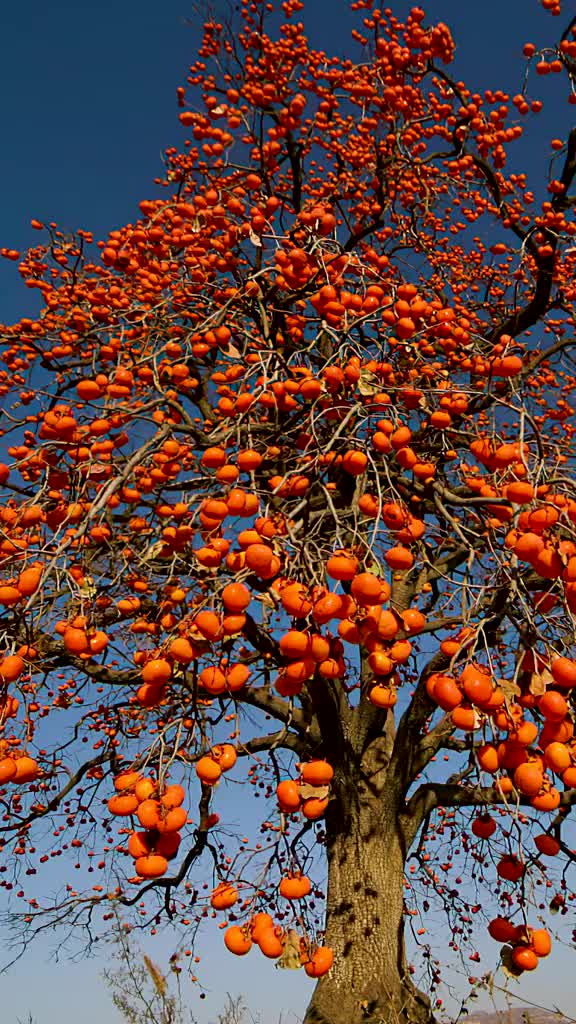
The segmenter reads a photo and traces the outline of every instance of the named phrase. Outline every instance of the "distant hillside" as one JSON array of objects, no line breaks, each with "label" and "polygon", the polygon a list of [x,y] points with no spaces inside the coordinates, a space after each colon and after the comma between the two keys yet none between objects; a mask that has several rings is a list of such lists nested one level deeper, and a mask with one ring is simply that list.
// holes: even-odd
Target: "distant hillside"
[{"label": "distant hillside", "polygon": [[544,1010],[531,1007],[520,1007],[515,1009],[493,1012],[474,1012],[462,1020],[462,1024],[486,1024],[573,1024],[576,1019]]}]

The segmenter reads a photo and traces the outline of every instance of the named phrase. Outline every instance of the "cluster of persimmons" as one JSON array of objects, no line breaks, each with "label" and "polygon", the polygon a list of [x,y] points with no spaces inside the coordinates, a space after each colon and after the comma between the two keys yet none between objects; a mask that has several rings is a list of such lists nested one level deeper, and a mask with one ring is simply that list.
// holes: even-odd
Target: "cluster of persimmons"
[{"label": "cluster of persimmons", "polygon": [[[573,856],[561,829],[576,796],[574,700],[576,689],[576,478],[574,472],[574,347],[576,134],[550,141],[551,174],[543,189],[514,166],[514,143],[542,109],[548,76],[561,72],[575,103],[576,41],[572,27],[553,51],[523,46],[529,72],[522,93],[476,92],[448,74],[455,47],[445,24],[429,27],[419,6],[403,22],[366,0],[350,4],[359,17],[353,40],[363,59],[334,58],[310,45],[299,20],[300,0],[285,0],[281,25],[267,33],[268,3],[244,0],[237,37],[213,18],[205,23],[200,51],[178,96],[184,145],[168,150],[161,197],[140,202],[139,216],[98,243],[83,229],[73,236],[34,220],[44,240],[26,252],[2,249],[42,301],[42,312],[1,328],[2,462],[0,466],[0,786],[4,813],[3,852],[29,856],[36,820],[51,814],[92,857],[100,840],[85,836],[98,802],[107,844],[101,864],[131,865],[118,887],[95,886],[86,903],[135,902],[134,890],[169,892],[179,915],[224,911],[226,948],[243,955],[255,944],[269,958],[294,957],[314,979],[329,973],[335,953],[306,898],[323,892],[312,879],[333,825],[347,769],[339,730],[356,714],[391,746],[409,736],[396,812],[426,827],[437,807],[453,807],[481,865],[493,855],[500,911],[487,923],[490,935],[511,949],[512,971],[532,970],[551,947],[549,931],[528,924],[527,874],[548,875],[542,857]],[[242,765],[257,773],[270,804],[262,844],[233,840],[210,810],[228,771],[237,783]],[[212,877],[207,900],[172,895],[198,860]],[[444,893],[425,833],[418,854],[428,895]],[[429,763],[445,750],[453,768],[466,760],[456,783],[440,784]],[[47,909],[32,896],[28,921]],[[544,9],[560,14],[559,0],[545,0]],[[526,851],[537,820],[536,853]],[[198,789],[199,817],[188,815]]]}]

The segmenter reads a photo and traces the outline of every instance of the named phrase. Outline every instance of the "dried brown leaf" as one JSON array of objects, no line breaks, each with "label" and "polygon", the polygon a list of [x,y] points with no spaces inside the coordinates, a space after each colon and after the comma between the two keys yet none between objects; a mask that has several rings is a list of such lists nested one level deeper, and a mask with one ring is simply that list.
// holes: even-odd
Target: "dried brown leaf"
[{"label": "dried brown leaf", "polygon": [[366,396],[371,396],[381,392],[381,385],[374,373],[367,371],[362,371],[357,383],[357,388],[361,395]]},{"label": "dried brown leaf", "polygon": [[515,703],[516,698],[521,694],[520,688],[514,681],[505,679],[499,679],[498,684],[504,694],[507,703]]},{"label": "dried brown leaf", "polygon": [[513,962],[512,957],[513,947],[506,945],[501,948],[500,956],[501,954],[501,964],[503,972],[509,977],[518,979],[523,973]]},{"label": "dried brown leaf", "polygon": [[278,966],[283,969],[288,969],[292,970],[302,967],[300,949],[300,937],[293,929],[289,929],[285,937],[283,951],[278,961]]},{"label": "dried brown leaf", "polygon": [[305,783],[299,784],[299,796],[304,800],[311,798],[317,798],[321,800],[328,796],[330,791],[330,786],[315,786]]},{"label": "dried brown leaf", "polygon": [[549,673],[536,671],[530,674],[530,680],[528,688],[530,694],[534,696],[540,696],[545,693],[547,686],[546,674],[550,675]]}]

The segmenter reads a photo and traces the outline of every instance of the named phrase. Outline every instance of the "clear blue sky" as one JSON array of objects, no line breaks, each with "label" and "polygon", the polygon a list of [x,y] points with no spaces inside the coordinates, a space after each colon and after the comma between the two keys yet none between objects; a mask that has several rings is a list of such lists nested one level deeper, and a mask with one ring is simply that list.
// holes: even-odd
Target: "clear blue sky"
[{"label": "clear blue sky", "polygon": [[[57,221],[62,227],[92,229],[97,237],[137,215],[137,202],[155,194],[152,179],[159,173],[161,149],[180,142],[184,134],[177,118],[175,90],[184,79],[198,39],[195,28],[185,22],[190,13],[185,0],[55,0],[50,4],[34,0],[23,3],[7,0],[2,13],[0,52],[0,113],[2,129],[0,160],[0,245],[22,250],[39,237],[30,227],[30,217]],[[520,90],[523,67],[520,51],[525,40],[545,44],[554,40],[562,20],[545,15],[537,0],[431,0],[424,4],[429,20],[445,20],[451,26],[457,42],[456,73],[477,88],[504,88],[513,94]],[[34,950],[1,981],[2,1017],[11,1024],[31,1011],[38,1024],[117,1024],[98,977],[102,964],[96,961],[49,963],[48,954],[57,942],[56,936]],[[255,1013],[261,1010],[263,1022],[274,1024],[283,1010],[282,1024],[296,1024],[291,1012],[302,1012],[311,986],[303,976],[276,970],[256,957],[243,961],[221,954],[221,934],[213,930],[204,947],[205,965],[203,976],[210,994],[204,1005],[192,994],[190,1003],[201,1024],[214,1021],[225,991],[243,992]],[[530,173],[544,170],[549,139],[567,132],[574,109],[555,99],[554,83],[547,79],[536,86],[545,103],[544,113],[532,122],[529,138],[517,147],[519,166]],[[307,0],[306,25],[314,45],[343,54],[348,50],[350,18],[347,0]],[[525,999],[560,1005],[566,1012],[572,1007],[569,954],[559,952],[555,960],[540,967],[537,975],[521,983]],[[0,259],[0,321],[9,322],[34,310],[35,297],[21,285],[15,266]],[[154,955],[160,962],[172,950],[168,943],[159,939]],[[400,16],[411,6],[401,0],[390,4]]]}]

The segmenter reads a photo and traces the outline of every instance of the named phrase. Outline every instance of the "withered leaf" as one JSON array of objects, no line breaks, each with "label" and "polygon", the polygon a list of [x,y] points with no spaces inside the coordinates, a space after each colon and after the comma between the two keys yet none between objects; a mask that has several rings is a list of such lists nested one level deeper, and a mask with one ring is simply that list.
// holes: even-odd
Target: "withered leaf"
[{"label": "withered leaf", "polygon": [[530,674],[528,689],[529,693],[535,696],[540,696],[546,691],[546,685],[542,674],[536,671]]},{"label": "withered leaf", "polygon": [[293,929],[289,929],[285,937],[283,951],[277,963],[279,968],[293,970],[302,967],[300,951],[300,937]]},{"label": "withered leaf", "polygon": [[146,562],[155,559],[164,548],[164,542],[160,540],[151,544],[146,550],[142,556],[141,560]]},{"label": "withered leaf", "polygon": [[523,973],[514,963],[512,957],[513,947],[506,945],[501,948],[500,956],[501,954],[501,965],[504,972],[507,976],[518,979]]},{"label": "withered leaf", "polygon": [[507,703],[514,703],[516,697],[520,695],[521,691],[519,686],[514,681],[505,679],[499,679],[498,684],[504,694]]},{"label": "withered leaf", "polygon": [[96,596],[97,590],[94,584],[94,579],[90,576],[85,576],[80,587],[80,593],[83,598],[92,599]]},{"label": "withered leaf", "polygon": [[357,384],[357,388],[361,395],[366,396],[370,396],[379,393],[382,389],[377,377],[371,371],[361,371]]},{"label": "withered leaf", "polygon": [[546,690],[548,686],[553,685],[554,681],[552,674],[550,673],[548,669],[545,668],[540,671],[535,671],[531,674],[529,688],[529,692],[535,696],[541,696]]},{"label": "withered leaf", "polygon": [[313,786],[309,784],[303,783],[299,785],[299,796],[304,800],[315,797],[321,800],[328,796],[330,790],[329,786]]}]

